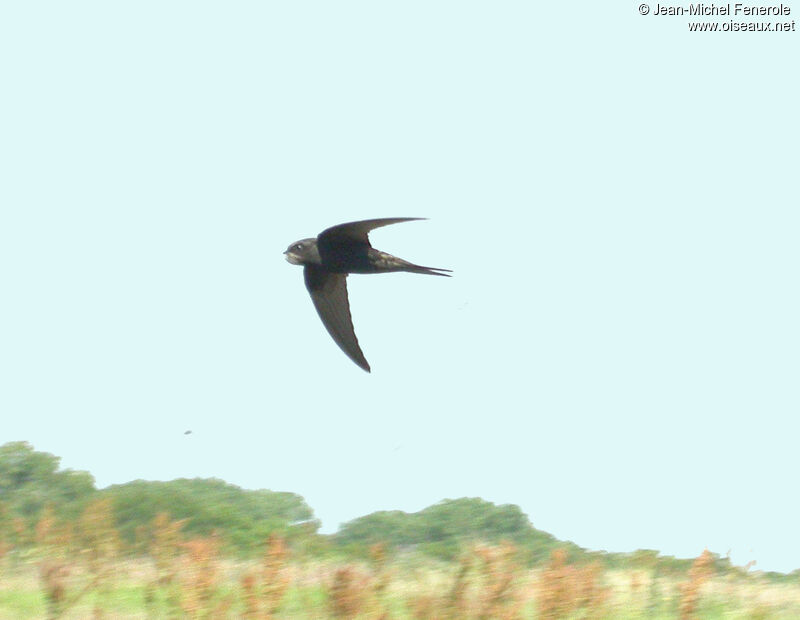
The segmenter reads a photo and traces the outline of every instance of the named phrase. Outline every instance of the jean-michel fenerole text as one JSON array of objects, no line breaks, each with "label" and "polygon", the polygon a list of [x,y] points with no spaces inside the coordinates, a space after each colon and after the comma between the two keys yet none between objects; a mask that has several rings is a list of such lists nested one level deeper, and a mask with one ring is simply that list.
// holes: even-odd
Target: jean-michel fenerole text
[{"label": "jean-michel fenerole text", "polygon": [[753,6],[740,3],[714,4],[697,3],[686,6],[680,5],[667,5],[657,4],[655,9],[651,14],[656,15],[671,15],[710,16],[787,16],[791,14],[791,8],[784,4],[769,6]]}]

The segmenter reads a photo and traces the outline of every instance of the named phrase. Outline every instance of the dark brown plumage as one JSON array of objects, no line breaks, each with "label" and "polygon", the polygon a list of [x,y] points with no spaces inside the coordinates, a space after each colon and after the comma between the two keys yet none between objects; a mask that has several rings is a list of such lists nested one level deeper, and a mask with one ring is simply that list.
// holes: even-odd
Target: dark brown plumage
[{"label": "dark brown plumage", "polygon": [[304,279],[315,307],[329,334],[345,354],[363,370],[370,372],[370,367],[360,347],[352,325],[346,282],[347,275],[351,273],[366,274],[404,271],[446,277],[449,270],[420,266],[372,248],[368,238],[369,232],[375,228],[423,218],[382,218],[347,223],[328,228],[315,238],[308,238],[293,243],[284,253],[290,263],[304,266]]}]

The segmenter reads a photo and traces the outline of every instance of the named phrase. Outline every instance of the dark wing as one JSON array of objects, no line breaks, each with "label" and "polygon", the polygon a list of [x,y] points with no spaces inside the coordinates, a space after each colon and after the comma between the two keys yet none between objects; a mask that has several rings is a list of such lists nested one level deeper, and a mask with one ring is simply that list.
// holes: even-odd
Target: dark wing
[{"label": "dark wing", "polygon": [[304,270],[304,276],[306,285],[318,314],[329,334],[344,353],[354,362],[365,371],[370,372],[370,367],[361,350],[353,326],[350,312],[346,281],[346,274],[331,273],[314,265],[305,265]]},{"label": "dark wing", "polygon": [[328,243],[354,242],[364,244],[371,247],[368,238],[368,233],[373,229],[389,225],[410,221],[420,220],[426,218],[382,218],[346,223],[328,228],[318,235],[318,243],[324,245]]}]

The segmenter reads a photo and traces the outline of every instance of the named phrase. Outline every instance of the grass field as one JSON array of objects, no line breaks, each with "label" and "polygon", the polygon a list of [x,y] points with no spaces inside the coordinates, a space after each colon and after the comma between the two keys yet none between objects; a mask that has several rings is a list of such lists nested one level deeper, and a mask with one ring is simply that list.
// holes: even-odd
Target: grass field
[{"label": "grass field", "polygon": [[[693,560],[666,556],[649,548],[626,553],[590,551],[535,529],[517,505],[495,505],[479,498],[448,499],[413,514],[396,511],[372,513],[342,526],[336,535],[321,535],[309,505],[297,494],[243,490],[216,479],[179,480],[163,483],[137,481],[100,493],[86,472],[58,471],[58,459],[21,441],[0,447],[0,619],[210,619],[239,618],[258,620],[279,618],[381,620],[524,620],[635,619],[800,619],[800,570],[787,575],[752,571],[706,550]],[[180,510],[178,519],[171,517],[169,507]]]},{"label": "grass field", "polygon": [[524,569],[515,563],[513,546],[482,544],[465,553],[460,562],[449,565],[410,555],[388,559],[379,548],[370,560],[359,563],[331,560],[293,561],[284,545],[276,539],[259,562],[232,561],[218,555],[212,541],[196,542],[166,561],[152,558],[107,561],[100,568],[83,558],[60,559],[40,554],[25,558],[6,558],[0,565],[0,619],[82,618],[308,618],[418,619],[449,618],[549,619],[562,618],[632,619],[637,618],[800,619],[800,584],[775,583],[758,574],[712,575],[701,555],[687,575],[655,576],[651,570],[602,570],[597,566],[572,566],[556,553],[544,569]]}]

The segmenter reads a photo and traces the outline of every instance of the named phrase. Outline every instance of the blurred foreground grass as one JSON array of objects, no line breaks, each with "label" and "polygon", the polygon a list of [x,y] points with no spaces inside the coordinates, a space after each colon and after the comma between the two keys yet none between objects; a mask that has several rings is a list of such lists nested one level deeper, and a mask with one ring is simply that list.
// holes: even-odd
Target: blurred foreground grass
[{"label": "blurred foreground grass", "polygon": [[628,619],[641,618],[800,619],[800,584],[776,583],[755,574],[713,575],[710,553],[699,556],[685,576],[659,575],[653,570],[603,570],[599,564],[572,565],[565,554],[557,551],[543,568],[526,568],[517,562],[517,550],[510,544],[476,545],[465,551],[457,563],[441,563],[410,553],[389,558],[381,545],[375,545],[364,562],[295,559],[281,537],[271,537],[260,560],[246,561],[224,558],[214,537],[179,542],[168,537],[154,543],[150,556],[135,558],[103,557],[85,549],[77,555],[45,545],[25,557],[5,557],[0,564],[0,619],[82,618],[245,618],[480,619]]},{"label": "blurred foreground grass", "polygon": [[58,457],[36,451],[24,441],[0,445],[0,619],[56,618],[140,618],[243,619],[304,618],[500,620],[722,618],[729,619],[800,618],[800,570],[787,574],[754,572],[706,550],[695,560],[664,556],[654,550],[614,553],[590,551],[535,529],[517,505],[496,506],[479,498],[448,499],[413,514],[396,511],[373,513],[344,524],[335,535],[321,535],[311,509],[299,495],[262,490],[246,491],[216,479],[161,482],[136,481],[98,491],[89,473],[58,469]]}]

